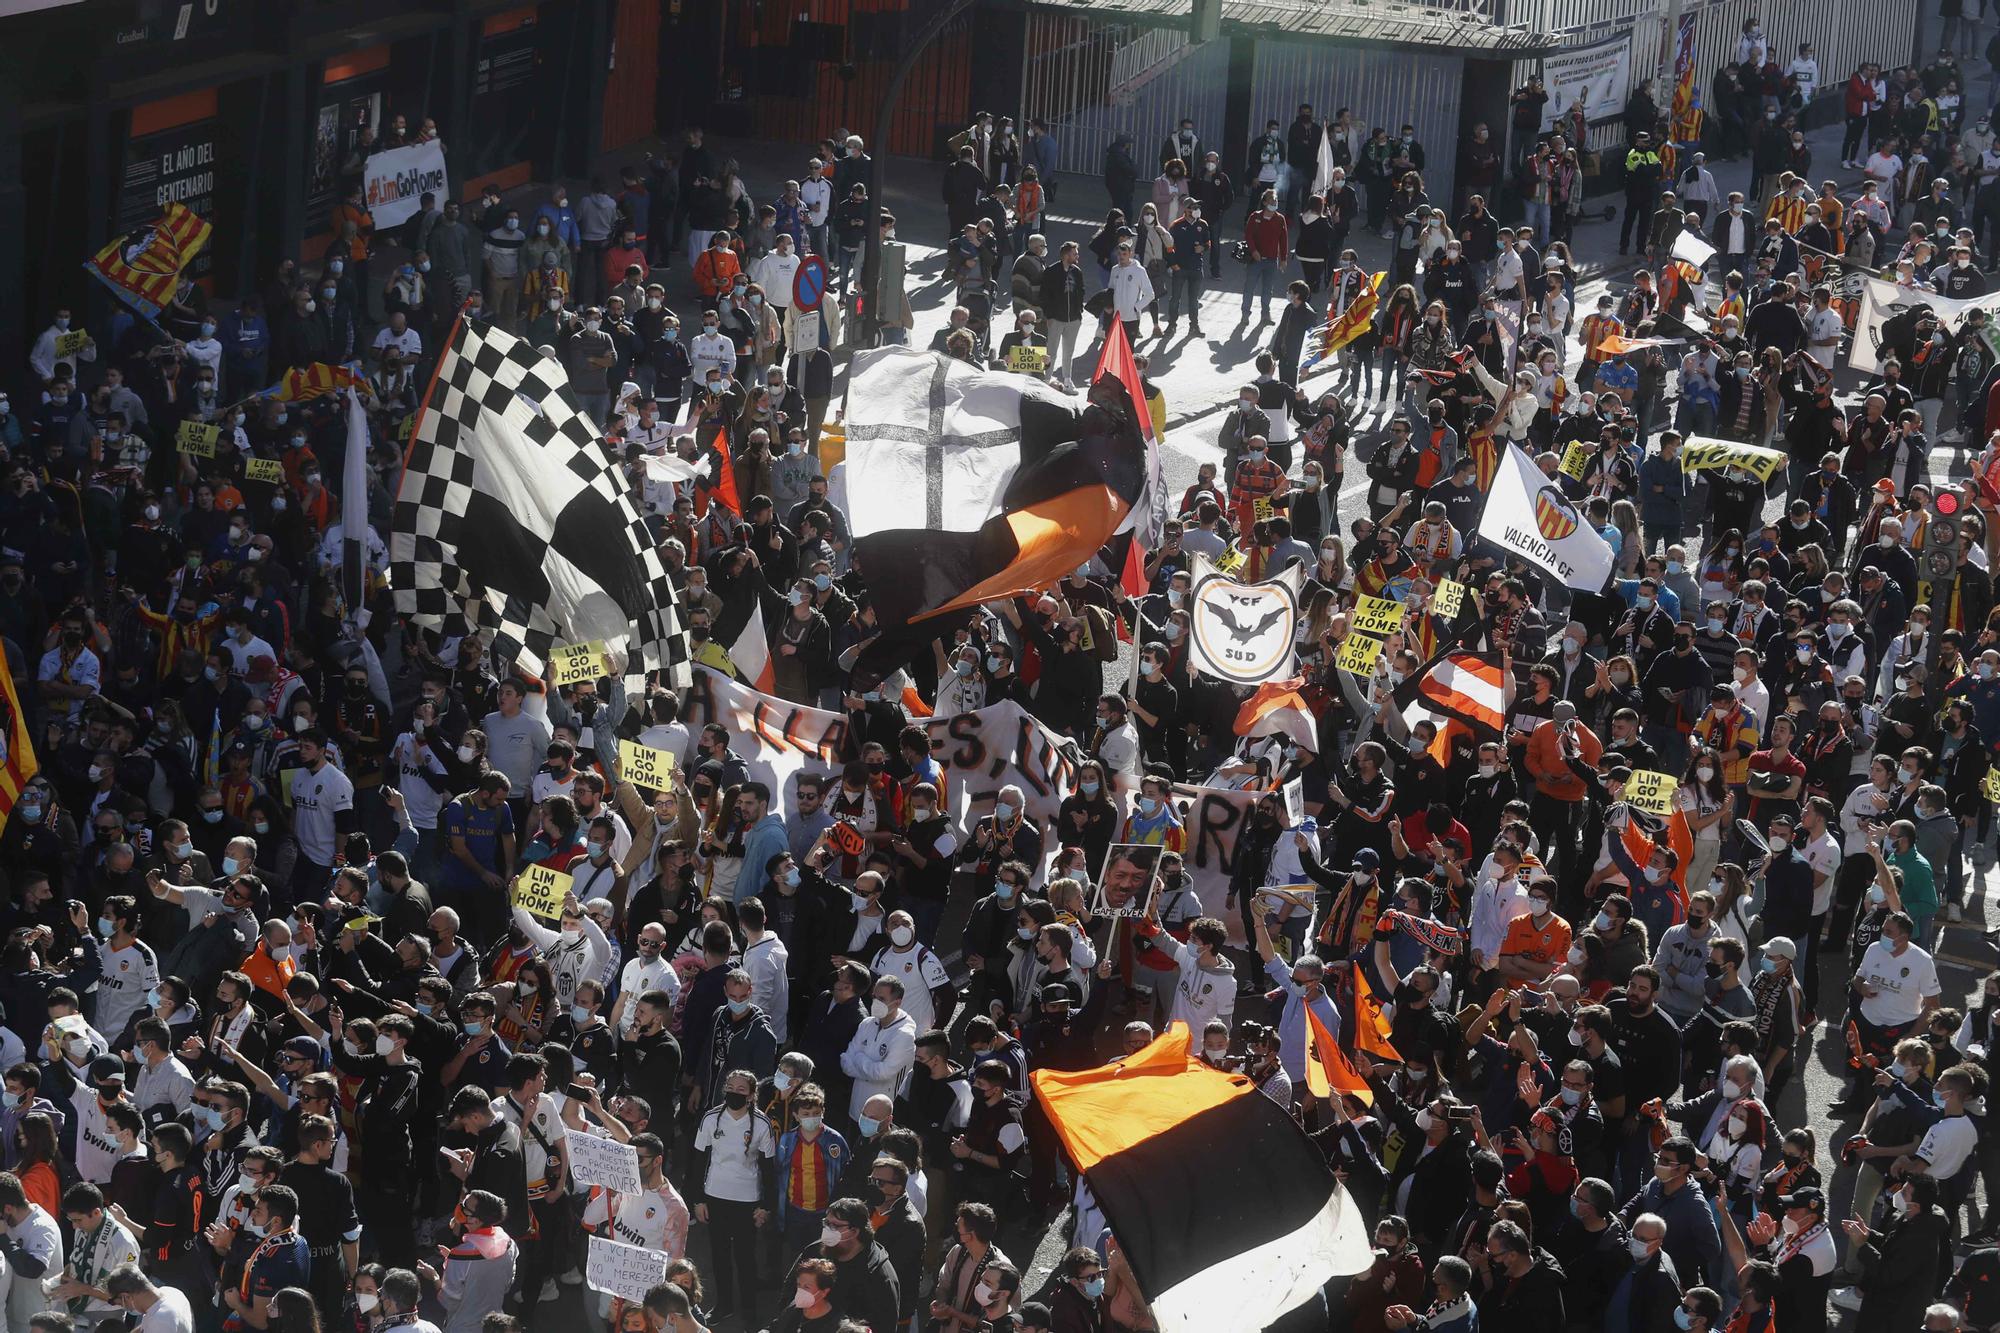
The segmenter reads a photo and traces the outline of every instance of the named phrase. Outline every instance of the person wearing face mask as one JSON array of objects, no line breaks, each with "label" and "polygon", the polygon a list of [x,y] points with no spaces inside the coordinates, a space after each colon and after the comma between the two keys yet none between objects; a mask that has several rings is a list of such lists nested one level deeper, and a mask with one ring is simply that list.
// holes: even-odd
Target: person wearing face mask
[{"label": "person wearing face mask", "polygon": [[378,1242],[383,1262],[400,1266],[412,1262],[416,1256],[412,1126],[419,1103],[424,1070],[409,1057],[409,1046],[416,1030],[409,1017],[393,1013],[356,1030],[357,1043],[373,1028],[367,1049],[355,1053],[344,1036],[343,1018],[336,1009],[330,1016],[331,1054],[335,1068],[347,1077],[360,1080],[355,1109],[357,1136],[368,1147],[355,1178],[357,1202]]},{"label": "person wearing face mask", "polygon": [[1937,1291],[1948,1251],[1951,1221],[1938,1206],[1941,1196],[1940,1182],[1924,1175],[1908,1176],[1893,1196],[1889,1216],[1878,1229],[1856,1216],[1841,1222],[1850,1249],[1844,1270],[1856,1279],[1853,1285],[1834,1290],[1830,1298],[1837,1308],[1856,1314],[1855,1328],[1916,1328],[1924,1325],[1925,1313]]},{"label": "person wearing face mask", "polygon": [[754,1311],[758,1295],[756,1230],[770,1221],[775,1177],[768,1167],[777,1149],[769,1121],[751,1106],[756,1077],[749,1070],[736,1070],[722,1080],[722,1091],[700,1118],[691,1144],[696,1158],[690,1169],[695,1220],[709,1226],[714,1267],[710,1274],[717,1306],[714,1323],[738,1309]]},{"label": "person wearing face mask", "polygon": [[883,976],[874,982],[868,1015],[860,1024],[839,1061],[839,1068],[854,1081],[849,1101],[849,1116],[858,1123],[866,1103],[874,1096],[895,1096],[914,1063],[917,1025],[903,1008],[906,987],[898,975]]}]

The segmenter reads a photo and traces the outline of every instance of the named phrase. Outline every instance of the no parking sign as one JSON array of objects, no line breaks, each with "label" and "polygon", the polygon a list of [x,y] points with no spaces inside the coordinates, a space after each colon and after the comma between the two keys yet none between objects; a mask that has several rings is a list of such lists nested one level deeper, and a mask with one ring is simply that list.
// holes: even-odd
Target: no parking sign
[{"label": "no parking sign", "polygon": [[808,255],[803,257],[795,273],[793,289],[793,305],[795,310],[806,311],[816,311],[820,306],[827,284],[827,266],[819,255]]}]

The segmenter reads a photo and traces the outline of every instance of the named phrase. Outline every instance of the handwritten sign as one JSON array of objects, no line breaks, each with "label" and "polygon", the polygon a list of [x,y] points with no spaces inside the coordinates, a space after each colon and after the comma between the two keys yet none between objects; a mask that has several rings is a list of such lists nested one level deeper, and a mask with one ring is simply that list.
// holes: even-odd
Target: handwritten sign
[{"label": "handwritten sign", "polygon": [[1007,369],[1012,372],[1040,376],[1046,373],[1047,359],[1047,349],[1043,347],[1017,345],[1009,349],[1007,356]]},{"label": "handwritten sign", "polygon": [[1398,601],[1361,594],[1349,616],[1350,629],[1383,639],[1402,628],[1405,607]]},{"label": "handwritten sign", "polygon": [[549,683],[554,688],[592,682],[609,673],[605,647],[602,641],[593,640],[587,643],[564,646],[551,653],[548,660]]},{"label": "handwritten sign", "polygon": [[220,432],[219,427],[205,424],[190,419],[182,422],[177,429],[176,438],[178,448],[181,453],[211,458],[216,455]]},{"label": "handwritten sign", "polygon": [[671,791],[675,765],[672,756],[665,751],[640,745],[628,740],[620,740],[619,745],[620,777],[636,786],[658,792]]},{"label": "handwritten sign", "polygon": [[1358,676],[1372,676],[1375,663],[1383,648],[1383,641],[1365,634],[1351,632],[1342,641],[1335,665]]},{"label": "handwritten sign", "polygon": [[1260,496],[1253,499],[1252,506],[1254,521],[1259,522],[1267,522],[1272,518],[1275,512],[1273,502],[1269,496]]},{"label": "handwritten sign", "polygon": [[85,331],[74,330],[57,335],[55,340],[54,351],[57,360],[65,360],[75,357],[87,349],[91,341],[90,335]]},{"label": "handwritten sign", "polygon": [[1567,446],[1559,466],[1559,471],[1564,475],[1580,480],[1584,477],[1592,451],[1583,441],[1573,441]]},{"label": "handwritten sign", "polygon": [[1446,619],[1454,618],[1459,614],[1465,591],[1464,585],[1448,578],[1440,578],[1432,595],[1432,606],[1435,613]]},{"label": "handwritten sign", "polygon": [[257,458],[250,458],[245,461],[245,480],[253,482],[265,482],[282,485],[284,478],[283,465],[279,461]]},{"label": "handwritten sign", "polygon": [[1287,827],[1296,828],[1305,819],[1305,807],[1302,777],[1293,777],[1286,782],[1281,790],[1287,813]]},{"label": "handwritten sign", "polygon": [[642,1187],[636,1152],[630,1144],[620,1143],[605,1136],[571,1130],[566,1135],[566,1155],[573,1187],[601,1186],[620,1193],[637,1194]]},{"label": "handwritten sign", "polygon": [[592,1235],[587,1256],[585,1278],[589,1287],[636,1304],[643,1302],[649,1289],[664,1282],[669,1256],[662,1250],[652,1250]]},{"label": "handwritten sign", "polygon": [[2000,804],[2000,769],[1989,768],[1981,784],[1982,794],[1990,801]]},{"label": "handwritten sign", "polygon": [[537,920],[552,924],[560,921],[563,906],[572,889],[572,875],[537,864],[524,870],[516,881],[515,905],[521,907]]},{"label": "handwritten sign", "polygon": [[1658,771],[1634,771],[1625,785],[1625,799],[1639,810],[1664,817],[1672,814],[1678,781],[1671,776]]}]

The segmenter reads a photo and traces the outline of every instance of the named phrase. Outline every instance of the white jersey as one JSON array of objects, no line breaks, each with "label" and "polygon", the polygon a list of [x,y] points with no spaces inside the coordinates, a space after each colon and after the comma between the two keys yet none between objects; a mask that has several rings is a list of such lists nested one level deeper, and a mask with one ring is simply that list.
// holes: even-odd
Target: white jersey
[{"label": "white jersey", "polygon": [[761,1196],[761,1179],[766,1163],[775,1156],[776,1144],[768,1118],[748,1107],[741,1116],[732,1114],[720,1104],[707,1111],[699,1122],[692,1149],[710,1154],[703,1192],[709,1197],[744,1203],[756,1202]]},{"label": "white jersey", "polygon": [[912,944],[908,949],[900,950],[890,947],[880,950],[869,965],[877,978],[890,974],[902,981],[905,989],[900,1008],[914,1021],[918,1034],[932,1030],[936,1025],[937,1014],[932,995],[933,988],[949,985],[950,977],[943,964],[929,948],[920,944]]},{"label": "white jersey", "polygon": [[156,956],[149,946],[136,939],[123,948],[113,948],[108,943],[100,948],[100,978],[97,990],[95,1027],[119,1034],[135,1014],[145,1007],[147,993],[161,980]]},{"label": "white jersey", "polygon": [[636,1006],[646,992],[657,989],[666,992],[677,1009],[680,1001],[681,983],[664,950],[650,961],[636,956],[626,962],[620,975],[619,990],[625,1005],[620,1024],[620,1037],[630,1038],[636,1025]]},{"label": "white jersey", "polygon": [[336,816],[354,808],[354,788],[348,777],[328,761],[315,773],[303,768],[297,770],[292,780],[292,795],[294,810],[294,832],[298,842],[300,854],[315,865],[328,866],[334,862],[336,849]]},{"label": "white jersey", "polygon": [[1885,937],[1869,945],[1855,973],[1864,985],[1875,989],[1879,993],[1862,999],[1860,1006],[1861,1017],[1878,1027],[1890,1027],[1915,1021],[1923,1014],[1923,998],[1940,995],[1941,989],[1931,954],[1913,944],[1907,944],[1900,955],[1892,952]]},{"label": "white jersey", "polygon": [[97,1097],[84,1084],[73,1102],[78,1124],[75,1165],[82,1179],[102,1187],[110,1182],[115,1165],[123,1155]]},{"label": "white jersey", "polygon": [[420,748],[411,733],[405,733],[396,740],[392,755],[398,774],[397,788],[402,794],[413,827],[426,831],[435,830],[446,799],[422,774],[429,773],[445,775],[447,771],[437,754],[435,745],[427,743]]},{"label": "white jersey", "polygon": [[670,1261],[681,1258],[685,1249],[690,1208],[670,1181],[663,1180],[659,1189],[628,1194],[593,1186],[581,1223],[590,1232],[609,1221],[613,1240],[666,1254]]},{"label": "white jersey", "polygon": [[552,1151],[559,1150],[566,1133],[553,1098],[545,1093],[538,1097],[529,1116],[524,1119],[523,1110],[510,1095],[503,1095],[492,1100],[491,1109],[495,1116],[520,1129],[529,1199],[546,1198],[548,1185],[548,1161]]}]

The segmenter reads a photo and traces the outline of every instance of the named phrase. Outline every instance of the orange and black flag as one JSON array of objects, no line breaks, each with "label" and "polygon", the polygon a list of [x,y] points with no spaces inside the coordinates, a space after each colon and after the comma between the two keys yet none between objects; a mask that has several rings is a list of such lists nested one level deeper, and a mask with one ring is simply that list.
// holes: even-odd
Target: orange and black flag
[{"label": "orange and black flag", "polygon": [[1080,1071],[1042,1070],[1033,1073],[1034,1091],[1070,1158],[1086,1180],[1147,1298],[1160,1333],[1210,1333],[1217,1328],[1262,1328],[1313,1297],[1329,1278],[1365,1271],[1374,1258],[1365,1221],[1301,1127],[1243,1076],[1214,1069],[1191,1057],[1189,1028],[1176,1022],[1161,1037],[1121,1063]]},{"label": "orange and black flag", "polygon": [[1400,1062],[1403,1058],[1390,1040],[1391,1024],[1382,1011],[1383,1006],[1370,981],[1370,968],[1357,966],[1349,969],[1353,982],[1354,1000],[1353,1043],[1355,1048],[1381,1060]]},{"label": "orange and black flag", "polygon": [[0,709],[4,709],[4,717],[0,717],[0,829],[4,829],[10,814],[26,786],[38,773],[39,765],[32,743],[28,720],[21,706],[10,671],[0,662]]},{"label": "orange and black flag", "polygon": [[1304,1010],[1308,1024],[1308,1037],[1306,1053],[1306,1074],[1308,1090],[1316,1097],[1326,1099],[1338,1094],[1353,1093],[1362,1103],[1373,1106],[1373,1093],[1366,1081],[1339,1046],[1333,1035],[1309,1005]]},{"label": "orange and black flag", "polygon": [[941,354],[888,346],[856,354],[846,412],[846,505],[857,561],[867,575],[880,633],[856,665],[860,679],[879,679],[950,627],[945,622],[921,627],[916,622],[1048,587],[1091,560],[1124,523],[1147,489],[1146,403],[1135,403],[1119,375],[1100,375],[1080,400],[1028,375],[990,371]]},{"label": "orange and black flag", "polygon": [[213,225],[185,205],[176,202],[167,204],[159,219],[149,227],[114,239],[84,264],[85,270],[109,287],[120,299],[151,321],[174,296],[183,271],[209,240]]}]

